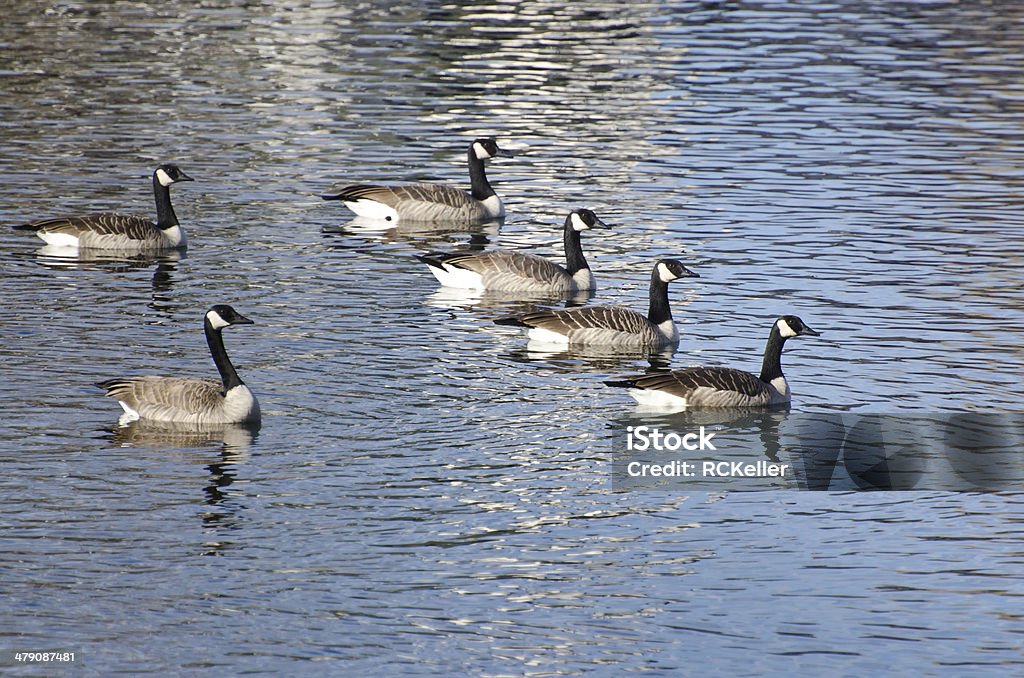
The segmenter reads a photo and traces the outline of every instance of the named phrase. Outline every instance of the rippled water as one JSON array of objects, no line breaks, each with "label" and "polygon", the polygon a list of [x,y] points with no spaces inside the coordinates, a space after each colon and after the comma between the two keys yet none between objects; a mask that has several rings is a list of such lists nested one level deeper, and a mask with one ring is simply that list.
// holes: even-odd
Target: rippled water
[{"label": "rippled water", "polygon": [[[528,305],[501,295],[468,296],[441,289],[414,255],[431,249],[508,247],[561,255],[560,224],[569,208],[591,206],[613,229],[587,233],[583,244],[601,287],[594,301],[643,308],[651,264],[662,255],[681,258],[703,277],[676,283],[670,294],[684,337],[670,364],[727,364],[756,370],[770,322],[781,313],[796,312],[823,336],[790,341],[784,361],[795,394],[791,416],[1019,411],[1024,258],[1022,28],[1018,8],[964,3],[520,3],[512,4],[272,3],[14,2],[0,25],[0,223],[103,209],[152,214],[149,174],[159,161],[174,160],[197,181],[172,188],[175,207],[192,240],[186,256],[139,261],[51,257],[27,234],[7,231],[0,242],[5,288],[0,307],[3,585],[0,648],[75,650],[78,672],[181,674],[212,667],[272,673],[542,675],[652,671],[736,674],[882,671],[907,675],[1020,672],[1021,510],[1018,494],[800,492],[792,481],[765,492],[670,488],[622,491],[611,483],[611,461],[628,424],[672,422],[637,414],[627,394],[601,385],[609,375],[646,369],[647,357],[588,351],[545,355],[490,319]],[[191,433],[115,426],[119,408],[91,384],[101,378],[152,371],[213,374],[199,324],[206,306],[227,301],[257,323],[225,332],[228,351],[264,406],[263,428]],[[480,229],[372,228],[318,194],[343,183],[434,180],[466,185],[465,146],[479,135],[494,135],[518,157],[494,161],[488,172],[510,216]],[[733,421],[734,434],[760,445],[763,420]]]}]

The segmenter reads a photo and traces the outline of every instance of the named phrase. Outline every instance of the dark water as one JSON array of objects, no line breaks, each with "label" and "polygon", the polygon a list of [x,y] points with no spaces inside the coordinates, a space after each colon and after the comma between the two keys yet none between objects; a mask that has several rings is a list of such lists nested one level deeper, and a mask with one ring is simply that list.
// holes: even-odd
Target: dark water
[{"label": "dark water", "polygon": [[[644,356],[595,353],[540,354],[491,318],[526,306],[501,295],[466,295],[440,289],[413,254],[462,246],[524,248],[561,257],[559,227],[569,208],[591,206],[613,229],[587,234],[584,244],[600,286],[596,301],[643,308],[651,263],[661,256],[680,257],[703,277],[677,283],[670,296],[684,337],[671,365],[728,364],[755,370],[773,317],[796,312],[823,336],[790,341],[784,363],[795,394],[791,417],[1019,411],[1022,340],[1024,89],[1020,79],[1024,34],[1019,8],[965,3],[539,3],[394,6],[390,3],[14,3],[0,26],[0,223],[105,209],[151,214],[150,172],[171,159],[197,180],[171,189],[191,244],[185,257],[142,261],[55,257],[27,234],[7,231],[0,240],[5,295],[0,298],[0,464],[1,648],[76,651],[76,662],[47,672],[188,674],[212,667],[279,674],[616,675],[626,672],[749,674],[1012,674],[1021,671],[1021,505],[1018,493],[804,492],[791,480],[757,493],[678,486],[625,492],[612,485],[612,452],[621,451],[625,424],[672,422],[637,414],[627,394],[601,385],[609,375],[645,369]],[[116,428],[118,407],[91,385],[100,378],[148,372],[213,374],[199,326],[205,307],[228,301],[258,324],[227,331],[228,350],[264,408],[263,428],[192,433]],[[495,161],[488,171],[509,212],[505,223],[474,229],[372,228],[318,194],[345,183],[434,180],[465,185],[465,146],[480,135],[494,135],[518,157]],[[787,460],[795,453],[761,438],[763,421],[709,423]]]}]

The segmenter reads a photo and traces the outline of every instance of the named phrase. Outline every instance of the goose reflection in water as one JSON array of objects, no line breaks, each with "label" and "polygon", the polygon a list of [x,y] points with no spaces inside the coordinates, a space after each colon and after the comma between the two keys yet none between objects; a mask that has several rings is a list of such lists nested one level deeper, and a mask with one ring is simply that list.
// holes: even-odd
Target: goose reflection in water
[{"label": "goose reflection in water", "polygon": [[[204,528],[221,530],[233,528],[237,522],[236,516],[238,508],[229,489],[236,481],[238,467],[247,462],[260,431],[260,423],[196,426],[172,423],[139,420],[107,430],[113,444],[123,448],[149,449],[163,460],[171,455],[188,463],[201,463],[210,474],[203,488],[203,503],[210,508],[200,513]],[[202,543],[202,555],[219,555],[232,543],[219,537]]]},{"label": "goose reflection in water", "polygon": [[172,303],[172,299],[168,296],[174,284],[174,275],[177,271],[178,263],[187,258],[186,250],[171,250],[155,253],[121,250],[78,249],[70,247],[46,245],[37,249],[35,253],[36,261],[42,267],[53,270],[70,270],[93,271],[116,274],[121,274],[144,270],[154,266],[151,282],[152,301],[150,306],[157,310],[166,310]]},{"label": "goose reflection in water", "polygon": [[338,227],[332,229],[328,232],[357,234],[371,236],[389,242],[407,242],[421,237],[441,242],[444,237],[458,234],[479,234],[483,236],[496,237],[504,220],[489,220],[478,224],[468,225],[450,222],[411,222],[397,224],[357,216]]}]

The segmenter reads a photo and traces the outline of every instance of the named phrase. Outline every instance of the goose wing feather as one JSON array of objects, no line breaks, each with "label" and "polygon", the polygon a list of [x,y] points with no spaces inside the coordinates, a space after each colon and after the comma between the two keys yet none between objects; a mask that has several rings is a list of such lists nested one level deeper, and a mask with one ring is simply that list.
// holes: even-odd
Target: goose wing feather
[{"label": "goose wing feather", "polygon": [[549,288],[569,288],[573,281],[564,268],[543,257],[532,254],[500,250],[495,252],[454,254],[444,258],[444,263],[478,273],[488,288],[499,289],[509,286],[518,287],[526,282]]},{"label": "goose wing feather", "polygon": [[587,329],[605,329],[632,334],[640,334],[653,331],[650,321],[644,316],[626,307],[599,305],[567,309],[553,309],[525,314],[520,318],[524,324],[562,333],[567,331]]},{"label": "goose wing feather", "polygon": [[223,407],[225,398],[222,384],[218,381],[205,379],[151,376],[108,380],[97,385],[106,390],[108,395],[126,404],[143,418],[168,421],[185,421],[209,418]]},{"label": "goose wing feather", "polygon": [[654,373],[633,378],[629,380],[635,388],[660,391],[685,399],[695,405],[706,399],[720,401],[724,399],[736,401],[722,404],[738,404],[755,405],[768,404],[772,398],[768,385],[753,374],[742,370],[722,367],[694,367],[668,372]]},{"label": "goose wing feather", "polygon": [[420,183],[416,184],[388,186],[378,185],[357,185],[345,187],[337,194],[337,198],[349,202],[368,200],[378,202],[394,209],[406,220],[434,220],[480,218],[487,215],[480,203],[474,199],[470,193],[464,190],[440,184]]},{"label": "goose wing feather", "polygon": [[134,240],[145,240],[159,233],[157,225],[145,217],[112,213],[99,213],[81,216],[45,219],[25,225],[25,230],[30,230],[81,236],[88,233],[103,236],[124,236]]}]

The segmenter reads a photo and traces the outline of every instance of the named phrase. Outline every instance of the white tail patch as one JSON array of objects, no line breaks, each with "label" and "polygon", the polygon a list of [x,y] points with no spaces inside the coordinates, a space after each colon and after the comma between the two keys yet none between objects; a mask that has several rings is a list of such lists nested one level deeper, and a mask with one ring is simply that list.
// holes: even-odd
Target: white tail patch
[{"label": "white tail patch", "polygon": [[483,282],[481,275],[476,272],[458,267],[445,263],[442,268],[431,265],[428,268],[441,284],[450,287],[464,289],[485,289],[486,287]]},{"label": "white tail patch", "polygon": [[543,344],[569,345],[569,336],[542,328],[535,327],[529,329],[528,336],[531,341]]},{"label": "white tail patch", "polygon": [[586,230],[590,228],[582,218],[575,212],[573,212],[570,217],[571,223],[572,228],[576,231],[581,231]]},{"label": "white tail patch", "polygon": [[50,246],[61,248],[72,248],[77,249],[80,243],[77,235],[67,233],[38,231],[37,230],[36,235]]},{"label": "white tail patch", "polygon": [[631,388],[627,391],[637,402],[642,407],[660,410],[675,411],[682,411],[687,409],[688,405],[688,398],[679,396],[655,389],[649,389]]},{"label": "white tail patch", "polygon": [[398,212],[393,208],[377,201],[366,199],[360,199],[352,201],[344,201],[344,204],[353,212],[358,215],[369,219],[382,220],[394,223],[398,222],[399,218]]},{"label": "white tail patch", "polygon": [[123,407],[124,412],[119,419],[119,423],[126,424],[140,419],[139,413],[123,401],[118,400],[119,404]]}]

